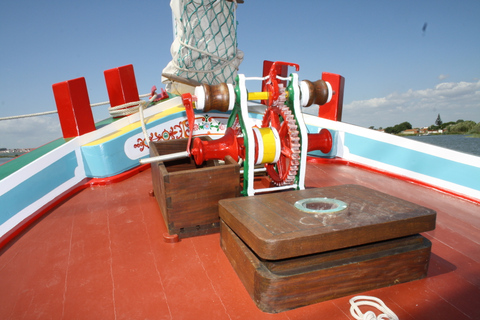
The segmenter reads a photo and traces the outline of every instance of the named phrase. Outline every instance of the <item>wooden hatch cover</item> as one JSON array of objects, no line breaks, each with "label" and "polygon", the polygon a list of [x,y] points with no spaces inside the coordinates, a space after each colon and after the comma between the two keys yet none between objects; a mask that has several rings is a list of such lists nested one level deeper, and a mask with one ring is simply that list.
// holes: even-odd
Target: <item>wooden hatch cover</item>
[{"label": "wooden hatch cover", "polygon": [[[436,211],[359,185],[342,185],[338,186],[266,194],[257,196],[219,200],[219,217],[261,258],[268,260],[277,260],[324,252],[408,236],[435,229]],[[302,202],[306,210],[298,209]],[[346,208],[340,207],[341,202],[346,204]]]}]

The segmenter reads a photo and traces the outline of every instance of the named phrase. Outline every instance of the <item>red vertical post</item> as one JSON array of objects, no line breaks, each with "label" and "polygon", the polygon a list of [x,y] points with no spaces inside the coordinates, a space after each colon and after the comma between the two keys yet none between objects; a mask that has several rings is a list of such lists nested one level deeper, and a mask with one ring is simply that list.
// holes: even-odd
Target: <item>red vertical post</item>
[{"label": "red vertical post", "polygon": [[74,79],[54,84],[52,86],[63,135],[64,138],[71,138],[96,130],[93,115],[90,104],[85,78],[81,77],[81,78]]},{"label": "red vertical post", "polygon": [[104,75],[111,107],[113,107],[127,103],[131,102],[140,101],[134,71],[133,64],[123,66],[111,69],[104,71]]},{"label": "red vertical post", "polygon": [[[281,76],[282,77],[287,77],[288,75],[288,66],[286,65],[277,64],[276,67],[277,74]],[[263,65],[263,77],[268,76],[272,65],[273,65],[273,61],[264,60]],[[266,85],[267,81],[263,79],[262,84],[261,92],[265,92],[266,90]],[[282,83],[286,88],[287,82],[288,81],[282,80],[277,83]],[[261,101],[262,105],[268,103],[264,100]]]},{"label": "red vertical post", "polygon": [[344,77],[340,76],[341,75],[326,72],[322,72],[322,80],[330,83],[334,92],[331,101],[321,106],[320,107],[318,116],[324,118],[336,121],[341,121],[343,108],[344,83],[345,81]]}]

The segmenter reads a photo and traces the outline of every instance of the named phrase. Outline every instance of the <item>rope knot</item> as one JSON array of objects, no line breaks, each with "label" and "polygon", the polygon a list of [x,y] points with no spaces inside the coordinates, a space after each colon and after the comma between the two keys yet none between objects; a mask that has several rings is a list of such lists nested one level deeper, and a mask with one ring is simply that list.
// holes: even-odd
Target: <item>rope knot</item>
[{"label": "rope knot", "polygon": [[[357,296],[349,300],[350,304],[351,304],[350,311],[353,317],[358,320],[399,320],[395,313],[387,307],[383,301],[375,297],[367,296]],[[382,312],[384,312],[377,316],[373,311],[368,311],[364,314],[361,312],[359,307],[364,305],[374,307]]]}]

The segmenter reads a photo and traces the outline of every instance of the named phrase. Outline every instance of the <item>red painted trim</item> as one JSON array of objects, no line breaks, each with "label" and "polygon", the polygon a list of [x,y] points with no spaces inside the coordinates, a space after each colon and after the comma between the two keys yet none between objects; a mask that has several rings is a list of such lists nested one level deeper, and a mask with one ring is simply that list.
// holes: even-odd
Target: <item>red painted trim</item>
[{"label": "red painted trim", "polygon": [[103,186],[119,182],[127,179],[147,169],[151,164],[144,164],[122,173],[114,176],[103,178],[86,178],[68,190],[67,190],[51,201],[46,204],[14,227],[0,238],[0,249],[2,249],[29,227],[45,215],[51,210],[77,193],[91,186],[98,185]]},{"label": "red painted trim", "polygon": [[[288,75],[288,65],[276,64],[276,69],[277,75],[278,75],[282,77],[287,77]],[[263,65],[263,77],[265,77],[269,75],[270,74],[270,70],[274,62],[268,60],[264,60]],[[266,93],[267,89],[267,80],[263,80],[262,82],[261,91]],[[286,87],[287,85],[287,81],[285,80],[281,80],[277,82],[282,84]],[[261,104],[267,105],[268,101],[266,100],[261,100]]]},{"label": "red painted trim", "polygon": [[408,177],[370,166],[356,162],[354,162],[341,158],[325,158],[311,157],[307,157],[307,162],[313,163],[324,164],[336,164],[350,166],[368,170],[374,172],[390,177],[416,184],[453,196],[475,203],[480,205],[480,200],[451,190],[446,189],[412,178]]},{"label": "red painted trim", "polygon": [[99,185],[102,186],[107,185],[119,182],[127,179],[149,168],[151,164],[143,164],[127,171],[114,176],[102,178],[93,178],[86,183],[88,187],[89,186]]},{"label": "red painted trim", "polygon": [[341,75],[326,72],[322,72],[322,80],[329,82],[332,87],[332,89],[335,93],[332,97],[330,102],[328,102],[320,107],[318,115],[319,117],[328,119],[336,121],[342,121],[343,104],[344,90],[345,79]]}]

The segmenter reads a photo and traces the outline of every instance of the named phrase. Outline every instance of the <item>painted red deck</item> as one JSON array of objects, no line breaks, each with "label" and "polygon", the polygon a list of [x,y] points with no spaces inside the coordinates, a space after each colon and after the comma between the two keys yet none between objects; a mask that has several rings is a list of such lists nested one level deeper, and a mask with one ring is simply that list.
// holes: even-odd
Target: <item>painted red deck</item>
[{"label": "painted red deck", "polygon": [[[155,199],[148,194],[152,187],[149,169],[123,181],[112,185],[91,187],[80,192],[57,207],[0,251],[0,319],[353,319],[349,311],[349,296],[277,314],[266,314],[257,309],[220,248],[218,234],[185,239],[175,244],[165,243],[162,236],[166,229]],[[437,210],[437,229],[424,235],[433,242],[428,278],[363,293],[380,298],[403,320],[414,319],[480,319],[480,309],[477,305],[480,300],[480,206],[430,189],[358,168],[336,164],[309,164],[307,171],[307,187],[317,187],[351,183],[363,185]]]}]

